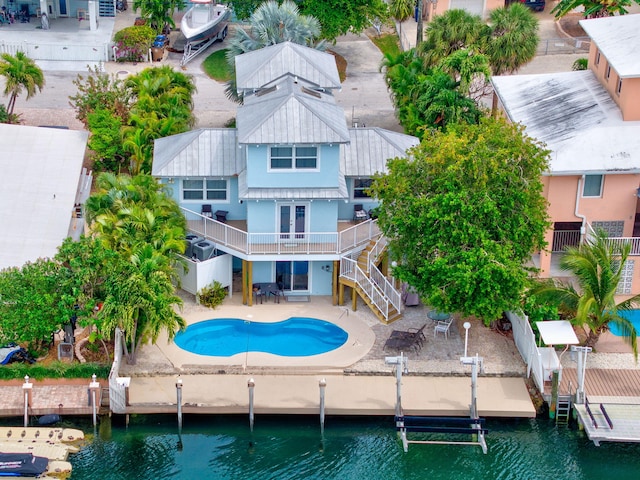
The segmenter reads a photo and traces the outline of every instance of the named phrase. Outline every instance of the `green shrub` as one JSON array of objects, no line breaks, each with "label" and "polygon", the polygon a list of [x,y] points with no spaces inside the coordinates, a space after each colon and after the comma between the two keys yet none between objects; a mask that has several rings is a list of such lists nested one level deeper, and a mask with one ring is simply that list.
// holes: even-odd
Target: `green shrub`
[{"label": "green shrub", "polygon": [[198,292],[197,297],[199,303],[210,308],[214,308],[221,304],[226,296],[228,291],[224,288],[219,281],[215,281],[212,285],[205,287]]},{"label": "green shrub", "polygon": [[116,61],[121,62],[138,62],[145,61],[147,57],[149,49],[157,33],[151,27],[144,25],[138,26],[134,25],[123,29],[117,32],[114,36],[114,41],[116,44]]},{"label": "green shrub", "polygon": [[107,365],[91,363],[75,363],[53,362],[47,365],[36,363],[32,365],[23,363],[14,363],[6,365],[0,367],[0,380],[23,379],[27,374],[31,379],[40,380],[47,378],[86,378],[88,382],[94,373],[99,378],[108,378],[111,365]]},{"label": "green shrub", "polygon": [[572,70],[576,71],[587,70],[588,68],[588,59],[586,58],[580,58],[576,60],[575,60],[572,66]]}]

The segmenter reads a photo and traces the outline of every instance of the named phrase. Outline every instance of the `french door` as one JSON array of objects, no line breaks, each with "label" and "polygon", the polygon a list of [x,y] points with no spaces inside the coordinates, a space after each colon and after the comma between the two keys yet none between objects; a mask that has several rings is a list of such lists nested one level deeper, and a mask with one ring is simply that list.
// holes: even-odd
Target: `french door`
[{"label": "french door", "polygon": [[279,228],[280,238],[285,240],[292,239],[304,239],[304,234],[307,229],[308,215],[307,217],[308,208],[308,204],[293,204],[279,204]]},{"label": "french door", "polygon": [[281,285],[283,290],[288,291],[309,291],[309,261],[278,261],[276,264],[276,282]]}]

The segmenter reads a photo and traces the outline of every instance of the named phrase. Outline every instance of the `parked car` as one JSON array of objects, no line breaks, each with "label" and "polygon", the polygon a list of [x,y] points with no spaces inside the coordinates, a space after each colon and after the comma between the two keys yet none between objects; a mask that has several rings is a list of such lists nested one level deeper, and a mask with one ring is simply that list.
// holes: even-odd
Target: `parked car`
[{"label": "parked car", "polygon": [[521,0],[521,4],[522,3],[533,11],[540,12],[544,11],[546,5],[546,1],[544,0]]}]

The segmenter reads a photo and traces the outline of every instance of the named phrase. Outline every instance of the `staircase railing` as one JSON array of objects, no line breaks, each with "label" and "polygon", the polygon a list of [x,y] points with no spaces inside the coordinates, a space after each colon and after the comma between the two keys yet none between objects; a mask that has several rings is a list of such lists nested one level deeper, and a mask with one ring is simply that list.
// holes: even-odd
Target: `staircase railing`
[{"label": "staircase railing", "polygon": [[352,281],[362,290],[369,300],[380,312],[385,319],[389,321],[389,307],[390,301],[380,289],[362,269],[357,265],[357,261],[347,257],[343,257],[340,263],[340,275]]},{"label": "staircase railing", "polygon": [[369,276],[377,287],[389,301],[398,312],[400,312],[402,307],[402,298],[401,294],[389,280],[386,276],[384,276],[372,261],[369,265]]},{"label": "staircase railing", "polygon": [[366,264],[368,269],[371,264],[376,262],[382,254],[386,248],[388,243],[386,238],[384,235],[380,235],[377,240],[372,249],[366,253],[366,260],[367,260]]}]

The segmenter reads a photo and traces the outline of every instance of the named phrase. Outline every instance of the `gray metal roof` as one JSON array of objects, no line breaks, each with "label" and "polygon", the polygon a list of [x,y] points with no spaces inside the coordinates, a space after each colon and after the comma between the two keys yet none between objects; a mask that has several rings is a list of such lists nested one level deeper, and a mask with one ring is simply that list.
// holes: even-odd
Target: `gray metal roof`
[{"label": "gray metal roof", "polygon": [[581,20],[580,24],[620,77],[627,78],[640,77],[640,14],[629,14],[627,15],[605,17],[585,20]]},{"label": "gray metal roof", "polygon": [[285,77],[271,89],[245,98],[244,104],[238,109],[236,121],[238,133],[238,144],[302,144],[325,143],[344,143],[350,140],[343,109],[337,105],[332,95],[314,90],[304,81],[295,81],[290,77]]},{"label": "gray metal roof", "polygon": [[155,140],[154,147],[154,157],[152,169],[152,175],[160,177],[181,177],[196,176],[209,177],[238,175],[245,167],[245,157],[237,143],[237,134],[236,129],[222,128],[214,129],[200,129]]},{"label": "gray metal roof", "polygon": [[623,121],[618,107],[590,70],[584,71],[534,75],[497,76],[492,78],[493,85],[510,120],[524,125],[528,135],[545,143],[552,152],[550,160],[550,174],[581,174],[585,172],[600,173],[631,172],[640,171],[640,121]]},{"label": "gray metal roof", "polygon": [[2,171],[2,187],[0,191],[0,222],[2,229],[0,236],[0,269],[15,266],[22,266],[25,262],[55,255],[63,240],[68,236],[89,133],[82,131],[0,124],[0,167]]},{"label": "gray metal roof", "polygon": [[406,157],[408,149],[419,144],[419,139],[412,136],[375,127],[368,127],[364,128],[349,128],[350,143],[342,147],[341,156],[341,169],[346,176],[371,176],[376,173],[387,173],[386,163],[389,159],[397,157]]},{"label": "gray metal roof", "polygon": [[318,188],[249,188],[247,185],[247,175],[245,170],[238,176],[238,195],[240,199],[253,200],[284,200],[307,199],[340,200],[348,198],[348,192],[344,175],[340,173],[338,179],[338,187]]},{"label": "gray metal roof", "polygon": [[240,55],[235,57],[237,91],[242,91],[259,89],[288,74],[304,79],[322,88],[333,89],[341,88],[339,76],[333,55],[290,42],[284,42]]}]

